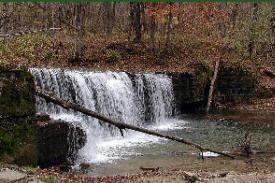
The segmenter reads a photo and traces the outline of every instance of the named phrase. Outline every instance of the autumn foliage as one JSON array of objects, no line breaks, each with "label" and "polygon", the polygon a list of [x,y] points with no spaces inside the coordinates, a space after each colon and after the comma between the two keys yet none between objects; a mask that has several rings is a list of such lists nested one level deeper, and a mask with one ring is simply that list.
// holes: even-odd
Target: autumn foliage
[{"label": "autumn foliage", "polygon": [[[188,68],[194,62],[199,62],[213,67],[212,61],[223,51],[228,55],[227,60],[245,64],[252,60],[256,61],[271,60],[272,56],[274,25],[274,18],[272,18],[272,3],[239,3],[217,2],[193,3],[181,2],[145,2],[133,3],[113,2],[107,3],[95,2],[91,3],[87,2],[81,3],[82,12],[80,17],[76,10],[77,3],[18,3],[0,3],[0,23],[1,27],[0,46],[0,55],[2,60],[17,63],[22,63],[33,66],[44,65],[60,67],[74,67],[77,62],[69,62],[74,55],[77,40],[82,40],[82,57],[78,65],[83,65],[87,68],[102,68],[132,70],[157,70],[161,68],[165,70]],[[133,43],[138,26],[142,39],[137,43]],[[123,48],[110,50],[108,45],[124,45]],[[115,56],[115,62],[108,62],[109,58]]]}]

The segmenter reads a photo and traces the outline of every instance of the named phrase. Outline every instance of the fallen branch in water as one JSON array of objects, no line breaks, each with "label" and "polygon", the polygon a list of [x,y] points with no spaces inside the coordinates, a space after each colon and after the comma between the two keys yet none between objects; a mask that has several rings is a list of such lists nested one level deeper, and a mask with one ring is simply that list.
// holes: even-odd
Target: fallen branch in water
[{"label": "fallen branch in water", "polygon": [[217,151],[201,146],[198,144],[185,140],[185,139],[169,135],[160,133],[159,132],[136,126],[120,122],[115,121],[108,118],[95,112],[85,108],[77,104],[67,101],[61,99],[55,95],[42,90],[38,87],[36,87],[36,94],[41,97],[45,99],[46,99],[46,101],[54,103],[60,105],[65,108],[69,109],[70,108],[92,117],[94,117],[105,122],[115,126],[120,129],[121,133],[123,129],[129,129],[151,135],[160,137],[179,142],[192,146],[198,149],[202,152],[204,151],[208,151],[216,153],[233,159],[235,157],[231,155],[226,153]]},{"label": "fallen branch in water", "polygon": [[143,171],[159,171],[160,167],[155,167],[157,168],[153,167],[144,167],[142,166],[139,168]]}]

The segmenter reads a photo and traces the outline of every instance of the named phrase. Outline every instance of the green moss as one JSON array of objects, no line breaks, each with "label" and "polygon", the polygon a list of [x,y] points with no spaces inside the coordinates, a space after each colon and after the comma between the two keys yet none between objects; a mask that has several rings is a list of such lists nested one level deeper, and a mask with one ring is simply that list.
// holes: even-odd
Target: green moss
[{"label": "green moss", "polygon": [[1,63],[0,66],[0,115],[6,117],[19,117],[33,115],[35,114],[35,105],[34,84],[32,75],[27,71],[27,68],[23,67],[18,67],[10,65],[5,63]]},{"label": "green moss", "polygon": [[39,151],[38,151],[36,143],[30,143],[23,146],[20,146],[20,148],[18,148],[18,153],[14,161],[17,165],[22,166],[29,166],[36,167],[38,163]]},{"label": "green moss", "polygon": [[32,166],[36,166],[38,161],[38,153],[36,135],[36,127],[32,125],[16,125],[12,127],[3,128],[2,126],[0,129],[0,158],[2,161],[6,161],[8,163],[15,163],[19,165]]}]

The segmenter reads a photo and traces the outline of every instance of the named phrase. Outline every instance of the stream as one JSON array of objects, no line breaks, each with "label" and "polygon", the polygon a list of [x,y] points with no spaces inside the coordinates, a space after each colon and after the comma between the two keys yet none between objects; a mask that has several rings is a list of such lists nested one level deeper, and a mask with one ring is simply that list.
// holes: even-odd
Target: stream
[{"label": "stream", "polygon": [[[35,80],[35,84],[44,90],[55,94],[63,99],[76,103],[101,114],[111,119],[143,127],[183,138],[218,151],[231,152],[237,149],[239,140],[243,138],[245,133],[248,131],[252,134],[252,147],[261,149],[274,144],[274,129],[266,127],[262,127],[243,125],[233,120],[210,120],[202,119],[185,115],[177,115],[174,103],[172,80],[166,74],[142,73],[138,73],[131,76],[123,72],[115,72],[85,71],[37,68],[31,68],[30,71],[33,75]],[[47,103],[44,99],[37,97],[36,106],[38,113],[45,113],[50,115],[54,120],[63,120],[83,129],[87,135],[87,142],[85,146],[79,150],[75,164],[73,169],[79,169],[81,163],[89,164],[88,175],[106,175],[111,174],[136,172],[142,166],[170,168],[181,167],[182,159],[200,158],[198,150],[183,144],[129,130],[128,129],[122,138],[119,130],[104,124],[100,121],[71,110],[67,110],[51,103]],[[204,157],[216,157],[217,153],[203,152]]]}]

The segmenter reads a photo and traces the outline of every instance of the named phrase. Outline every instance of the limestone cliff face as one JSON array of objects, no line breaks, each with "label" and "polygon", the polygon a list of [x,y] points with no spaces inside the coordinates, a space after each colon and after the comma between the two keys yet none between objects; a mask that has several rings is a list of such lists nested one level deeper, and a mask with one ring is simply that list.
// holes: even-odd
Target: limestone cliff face
[{"label": "limestone cliff face", "polygon": [[195,72],[193,73],[175,73],[172,75],[173,87],[175,98],[176,107],[179,113],[202,113],[206,104],[207,95],[209,82],[209,77],[207,72]]},{"label": "limestone cliff face", "polygon": [[[214,93],[214,97],[212,103],[212,109],[218,109],[219,105],[236,104],[247,102],[253,98],[257,97],[256,89],[257,83],[256,79],[253,73],[247,70],[236,67],[220,67],[215,85]],[[188,73],[170,73],[172,76],[175,99],[176,106],[179,113],[204,113],[206,105],[210,82],[210,78],[212,77],[212,73],[210,70],[206,70],[196,69],[198,70]]]}]

